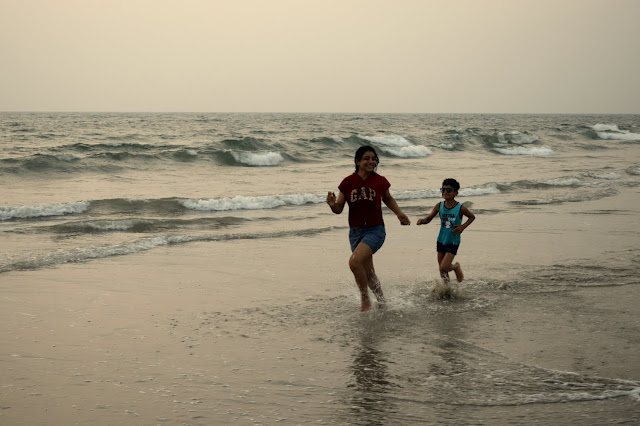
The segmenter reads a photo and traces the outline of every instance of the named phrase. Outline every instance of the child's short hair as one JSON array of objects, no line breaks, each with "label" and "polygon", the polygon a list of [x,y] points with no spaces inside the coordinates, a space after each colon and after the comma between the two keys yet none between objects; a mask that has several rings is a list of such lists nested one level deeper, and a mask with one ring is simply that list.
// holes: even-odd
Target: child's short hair
[{"label": "child's short hair", "polygon": [[459,190],[460,186],[456,179],[450,178],[448,178],[443,181],[442,186],[446,186],[444,185],[451,186],[456,192]]}]

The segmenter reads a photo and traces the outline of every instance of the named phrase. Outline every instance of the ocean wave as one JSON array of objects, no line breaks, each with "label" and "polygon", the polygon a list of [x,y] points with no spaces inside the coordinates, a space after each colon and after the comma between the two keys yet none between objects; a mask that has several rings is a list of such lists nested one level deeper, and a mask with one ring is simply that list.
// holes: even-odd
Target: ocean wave
[{"label": "ocean wave", "polygon": [[616,195],[618,194],[618,191],[613,189],[608,188],[605,190],[601,190],[594,192],[586,192],[567,194],[563,196],[558,196],[540,199],[536,199],[512,201],[510,203],[514,205],[527,206],[539,205],[560,204],[567,202],[575,203],[576,202],[593,201]]},{"label": "ocean wave", "polygon": [[297,206],[307,204],[317,204],[325,201],[326,196],[314,194],[291,194],[287,195],[277,195],[257,196],[253,197],[249,196],[238,196],[231,198],[203,199],[192,199],[182,200],[181,203],[186,209],[205,211],[251,210],[271,209],[289,205]]},{"label": "ocean wave", "polygon": [[398,135],[372,136],[366,136],[358,135],[358,138],[369,142],[378,148],[387,153],[396,157],[407,158],[420,158],[428,156],[432,154],[432,152],[428,147],[421,145],[415,145],[403,137]]},{"label": "ocean wave", "polygon": [[507,144],[517,144],[515,145],[531,144],[539,140],[538,136],[532,134],[526,133],[521,133],[517,131],[510,132],[498,132],[497,137],[498,143]]},{"label": "ocean wave", "polygon": [[467,188],[463,188],[459,191],[459,195],[464,196],[478,196],[496,194],[501,193],[501,191],[496,183],[491,183],[483,185],[469,187]]},{"label": "ocean wave", "polygon": [[136,219],[124,219],[122,220],[106,220],[84,221],[72,222],[55,225],[50,228],[55,232],[62,233],[84,233],[121,232],[150,232],[158,221],[154,220]]},{"label": "ocean wave", "polygon": [[504,155],[517,155],[540,156],[546,156],[554,154],[554,151],[550,148],[545,146],[541,147],[530,147],[530,148],[519,146],[517,147],[511,147],[507,148],[493,147],[494,151]]},{"label": "ocean wave", "polygon": [[197,151],[193,149],[181,149],[174,152],[173,151],[173,156],[176,160],[181,161],[192,161],[196,159],[198,155]]},{"label": "ocean wave", "polygon": [[[420,190],[394,191],[392,196],[397,200],[407,200],[420,199],[439,198],[441,197],[441,193],[439,189],[424,189]],[[488,184],[464,188],[459,191],[459,195],[467,197],[489,195],[502,193],[497,183],[488,183]]]},{"label": "ocean wave", "polygon": [[34,254],[25,258],[5,264],[0,264],[0,273],[18,270],[32,270],[50,267],[61,264],[84,262],[97,259],[138,253],[169,245],[197,242],[209,242],[252,239],[281,238],[291,236],[297,236],[308,237],[336,229],[333,227],[315,228],[259,233],[237,234],[181,235],[163,235],[138,239],[114,244],[102,245],[93,245],[68,249],[61,249],[41,254]]},{"label": "ocean wave", "polygon": [[597,132],[598,138],[606,140],[622,140],[633,141],[640,140],[640,134],[635,133],[631,133],[626,131],[622,133],[601,132]]},{"label": "ocean wave", "polygon": [[243,137],[245,138],[233,139],[226,139],[221,142],[222,145],[230,150],[235,151],[260,151],[269,149],[268,144],[263,140],[251,137]]},{"label": "ocean wave", "polygon": [[3,221],[13,219],[24,219],[41,217],[54,216],[83,213],[89,208],[90,204],[88,201],[79,201],[81,202],[63,203],[39,206],[2,207],[0,207],[0,221]]},{"label": "ocean wave", "polygon": [[64,172],[76,169],[82,157],[80,155],[69,153],[71,154],[36,154],[26,157],[11,157],[0,160],[3,170],[12,173],[18,173],[26,171],[37,172],[60,171]]},{"label": "ocean wave", "polygon": [[640,167],[631,167],[626,170],[627,173],[633,175],[640,175]]},{"label": "ocean wave", "polygon": [[600,123],[590,127],[595,131],[598,138],[606,140],[640,140],[640,134],[632,133],[627,130],[620,130],[617,125],[613,124],[602,124]]},{"label": "ocean wave", "polygon": [[175,219],[131,219],[97,220],[75,221],[58,224],[45,228],[57,233],[78,234],[83,234],[117,232],[146,233],[189,228],[198,229],[217,229],[241,224],[248,219],[229,216],[219,218]]},{"label": "ocean wave", "polygon": [[617,125],[613,124],[605,124],[599,123],[591,127],[592,129],[596,131],[611,131],[620,132],[620,130]]},{"label": "ocean wave", "polygon": [[541,183],[552,186],[578,186],[582,185],[582,181],[575,177],[558,177],[560,178],[555,178],[543,181]]},{"label": "ocean wave", "polygon": [[518,181],[508,184],[502,184],[510,189],[514,188],[539,189],[547,189],[551,187],[575,187],[582,186],[583,182],[579,179],[570,175],[565,177],[560,177],[544,180],[524,180]]},{"label": "ocean wave", "polygon": [[244,151],[240,152],[233,151],[229,151],[231,155],[232,155],[236,162],[244,164],[251,166],[276,166],[285,159],[282,156],[279,152],[248,152]]},{"label": "ocean wave", "polygon": [[622,177],[618,173],[612,172],[603,173],[585,172],[583,176],[592,178],[596,179],[611,180],[616,180],[621,178]]},{"label": "ocean wave", "polygon": [[330,135],[332,136],[324,137],[320,137],[311,139],[311,142],[315,144],[323,145],[334,148],[337,144],[338,146],[343,144],[344,142],[343,138],[337,135]]}]

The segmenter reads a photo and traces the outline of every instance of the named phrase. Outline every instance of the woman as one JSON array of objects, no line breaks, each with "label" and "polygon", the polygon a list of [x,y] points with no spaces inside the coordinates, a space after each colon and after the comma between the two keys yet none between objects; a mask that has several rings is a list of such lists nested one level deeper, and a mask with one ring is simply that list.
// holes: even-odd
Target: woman
[{"label": "woman", "polygon": [[385,301],[379,280],[375,273],[372,255],[382,247],[386,236],[382,213],[381,201],[395,213],[402,225],[410,225],[410,221],[399,207],[389,191],[390,184],[386,178],[376,173],[376,169],[379,163],[379,159],[374,148],[370,146],[362,146],[355,153],[355,173],[345,178],[339,186],[339,193],[338,197],[332,192],[328,192],[326,202],[335,214],[340,214],[343,210],[346,201],[349,205],[349,238],[351,246],[352,254],[349,260],[349,265],[360,291],[361,297],[361,311],[367,311],[372,307],[368,292],[368,287],[372,290],[379,304],[383,305]]}]

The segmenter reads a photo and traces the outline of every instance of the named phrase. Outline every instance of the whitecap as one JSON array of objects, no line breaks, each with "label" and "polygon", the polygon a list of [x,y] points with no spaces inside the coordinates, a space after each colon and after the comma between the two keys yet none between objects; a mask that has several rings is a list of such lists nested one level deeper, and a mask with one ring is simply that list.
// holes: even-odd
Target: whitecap
[{"label": "whitecap", "polygon": [[6,220],[18,218],[29,218],[51,216],[57,216],[61,215],[82,213],[88,209],[91,204],[87,201],[80,201],[82,202],[63,203],[40,206],[1,207],[0,208],[0,220]]},{"label": "whitecap", "polygon": [[542,183],[549,185],[556,186],[572,186],[581,185],[582,183],[578,178],[572,177],[563,177],[561,178],[556,178],[544,181]]},{"label": "whitecap", "polygon": [[288,205],[302,205],[310,203],[316,204],[326,201],[322,195],[306,194],[273,195],[263,196],[238,196],[230,198],[229,197],[212,199],[187,199],[180,202],[187,209],[203,211],[253,210],[270,209]]},{"label": "whitecap", "polygon": [[[420,190],[398,191],[393,192],[393,197],[397,200],[426,199],[431,198],[440,198],[441,192],[437,189],[424,189]],[[464,196],[480,196],[484,195],[497,194],[501,192],[496,183],[490,183],[488,184],[466,188],[464,188],[459,191],[459,195]]]},{"label": "whitecap", "polygon": [[361,138],[371,142],[385,152],[397,157],[408,158],[421,158],[432,154],[432,151],[426,146],[413,144],[405,138],[399,135],[387,135],[383,136],[358,136]]},{"label": "whitecap", "polygon": [[602,131],[609,131],[620,132],[620,130],[617,125],[613,124],[603,124],[599,123],[590,127],[597,132]]},{"label": "whitecap", "polygon": [[627,130],[620,130],[618,126],[614,124],[602,124],[600,123],[590,127],[597,133],[598,138],[606,140],[640,140],[640,134],[632,133]]},{"label": "whitecap", "polygon": [[615,172],[601,173],[586,172],[582,175],[589,177],[597,179],[612,180],[616,180],[622,178],[620,177],[622,176]]},{"label": "whitecap", "polygon": [[431,150],[425,146],[419,145],[412,145],[414,146],[396,147],[381,147],[382,150],[397,157],[408,158],[420,158],[428,156],[432,154]]},{"label": "whitecap", "polygon": [[545,156],[554,154],[554,151],[550,148],[545,146],[541,147],[533,147],[529,148],[518,146],[519,147],[507,148],[493,148],[497,152],[506,155],[520,155],[541,156]]},{"label": "whitecap", "polygon": [[631,133],[627,131],[623,131],[619,133],[601,132],[597,132],[598,138],[606,140],[640,140],[640,134],[635,133]]},{"label": "whitecap", "polygon": [[484,195],[497,194],[501,193],[500,189],[498,188],[497,184],[493,183],[467,188],[464,188],[459,191],[459,195],[464,196],[480,196]]},{"label": "whitecap", "polygon": [[253,166],[275,166],[282,162],[283,158],[281,154],[277,152],[250,152],[244,151],[240,152],[230,151],[231,154],[237,162],[248,165]]},{"label": "whitecap", "polygon": [[409,146],[413,145],[407,139],[399,135],[370,136],[364,136],[360,135],[359,137],[374,143],[377,145],[386,146],[393,146],[398,147]]},{"label": "whitecap", "polygon": [[521,133],[517,131],[513,131],[508,133],[502,132],[498,133],[498,141],[503,144],[507,143],[519,145],[528,144],[534,143],[540,139],[537,136],[526,133]]}]

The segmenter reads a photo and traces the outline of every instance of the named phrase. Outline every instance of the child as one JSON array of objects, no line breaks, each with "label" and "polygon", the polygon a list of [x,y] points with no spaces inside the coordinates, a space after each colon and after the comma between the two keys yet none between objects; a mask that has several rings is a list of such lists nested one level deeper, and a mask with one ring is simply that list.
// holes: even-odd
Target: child
[{"label": "child", "polygon": [[[442,277],[445,284],[449,284],[449,271],[454,270],[458,282],[462,281],[464,276],[459,263],[452,263],[460,244],[460,234],[475,220],[475,216],[470,212],[468,208],[455,200],[459,190],[460,184],[455,179],[449,178],[443,181],[441,190],[444,201],[436,204],[430,213],[426,218],[417,220],[417,225],[428,224],[435,216],[439,214],[441,221],[440,231],[437,240],[437,258],[441,277]],[[462,224],[462,215],[468,218],[464,224]]]},{"label": "child", "polygon": [[381,286],[373,265],[373,254],[382,247],[386,236],[381,204],[382,202],[394,212],[402,225],[410,225],[410,221],[397,204],[389,190],[390,184],[386,178],[376,173],[379,160],[378,156],[374,148],[370,146],[363,146],[356,151],[354,159],[355,167],[355,172],[344,179],[339,186],[340,191],[337,198],[335,192],[328,192],[326,201],[333,213],[340,214],[343,210],[346,202],[349,207],[349,237],[352,254],[349,260],[349,265],[359,288],[361,296],[361,311],[368,311],[372,306],[369,296],[368,289],[372,290],[377,299],[380,306],[384,306],[385,301]]}]

